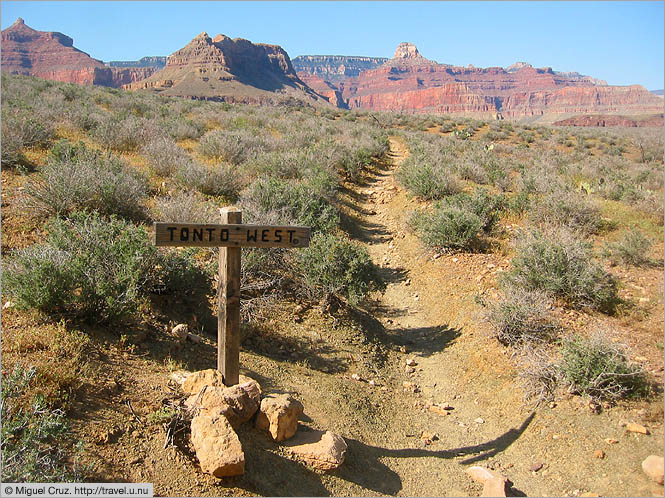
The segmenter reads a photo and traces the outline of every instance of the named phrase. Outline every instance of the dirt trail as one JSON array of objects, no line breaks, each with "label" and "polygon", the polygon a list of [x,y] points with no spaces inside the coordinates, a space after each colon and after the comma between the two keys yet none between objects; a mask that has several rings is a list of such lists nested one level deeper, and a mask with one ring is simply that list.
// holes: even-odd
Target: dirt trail
[{"label": "dirt trail", "polygon": [[[534,408],[524,404],[509,353],[487,334],[476,300],[477,295],[491,295],[495,291],[496,274],[508,267],[508,260],[499,254],[464,254],[436,256],[426,252],[420,242],[407,228],[408,213],[418,205],[397,184],[393,174],[409,153],[400,137],[390,137],[390,163],[372,172],[366,184],[354,197],[358,202],[352,235],[364,244],[389,285],[372,310],[395,343],[404,345],[393,366],[407,385],[402,390],[399,385],[389,405],[395,410],[388,422],[388,428],[376,442],[385,448],[381,462],[387,466],[386,484],[394,471],[394,483],[377,490],[383,493],[416,496],[474,495],[480,490],[463,472],[468,465],[481,465],[501,471],[514,482],[514,495],[561,495],[594,492],[604,495],[649,495],[663,491],[641,474],[640,463],[649,454],[663,454],[661,422],[652,437],[626,434],[619,424],[621,420],[638,420],[634,404],[629,412],[621,406],[592,416],[580,399],[573,397],[560,401],[557,406]],[[430,404],[448,404],[454,409],[442,416],[429,410]],[[439,439],[429,442],[420,438],[423,432],[437,435]],[[406,359],[416,360],[415,371],[408,373]],[[603,441],[607,438],[619,439],[620,443],[612,447]],[[596,450],[604,450],[606,458],[593,458]],[[540,462],[544,467],[535,473],[529,468]]]}]

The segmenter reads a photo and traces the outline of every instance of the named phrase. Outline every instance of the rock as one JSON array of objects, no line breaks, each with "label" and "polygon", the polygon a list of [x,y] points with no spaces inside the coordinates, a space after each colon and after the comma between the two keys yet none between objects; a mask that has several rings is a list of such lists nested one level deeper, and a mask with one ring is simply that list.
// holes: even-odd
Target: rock
[{"label": "rock", "polygon": [[6,301],[2,308],[3,309],[8,309],[14,307],[14,303],[10,301]]},{"label": "rock", "polygon": [[533,463],[529,468],[529,470],[533,472],[537,472],[541,470],[543,468],[544,464],[542,463]]},{"label": "rock", "polygon": [[642,468],[645,474],[655,482],[660,485],[664,485],[664,459],[662,456],[650,455],[642,462]]},{"label": "rock", "polygon": [[446,408],[439,405],[432,405],[429,407],[429,411],[436,414],[444,416],[450,414],[450,411]]},{"label": "rock", "polygon": [[438,434],[424,431],[421,434],[421,439],[424,440],[435,441],[439,439]]},{"label": "rock", "polygon": [[645,427],[639,424],[635,423],[628,422],[624,424],[626,431],[631,432],[638,433],[646,435],[650,434],[649,430]]},{"label": "rock", "polygon": [[479,417],[474,420],[475,423],[480,424],[484,424],[484,419],[483,419]]},{"label": "rock", "polygon": [[337,468],[343,463],[347,449],[347,445],[343,438],[333,433],[326,431],[313,430],[311,431],[300,431],[293,437],[283,444],[285,449],[299,460],[316,469],[323,470],[331,470]]},{"label": "rock", "polygon": [[406,365],[410,367],[416,366],[417,364],[417,363],[414,358],[410,358],[406,360]]},{"label": "rock", "polygon": [[183,370],[179,370],[172,372],[169,376],[177,385],[182,387],[183,384],[187,376],[191,375],[191,373]]},{"label": "rock", "polygon": [[466,470],[467,474],[474,480],[483,484],[483,491],[481,496],[486,497],[506,497],[506,487],[511,483],[508,479],[502,475],[494,471],[478,466],[472,466]]},{"label": "rock", "polygon": [[606,455],[604,451],[599,449],[594,452],[594,457],[598,459],[604,459]]},{"label": "rock", "polygon": [[188,324],[177,324],[171,331],[171,335],[178,340],[182,342],[186,340],[189,333]]},{"label": "rock", "polygon": [[199,397],[198,393],[191,396],[186,400],[185,405],[190,409],[198,408],[202,412],[210,415],[219,413],[225,416],[228,420],[233,428],[236,428],[243,423],[249,420],[259,408],[261,392],[259,384],[255,381],[251,380],[250,381],[235,385],[231,387],[207,387]]},{"label": "rock", "polygon": [[411,374],[415,372],[415,368],[413,367],[407,367],[405,370],[405,371],[407,374]]},{"label": "rock", "polygon": [[182,384],[182,388],[185,393],[192,394],[197,394],[203,386],[209,386],[213,387],[220,386],[224,386],[222,373],[216,369],[207,369],[200,371],[194,372],[188,375]]},{"label": "rock", "polygon": [[351,375],[351,377],[353,380],[360,381],[362,380],[360,376],[357,374],[355,373]]},{"label": "rock", "polygon": [[278,442],[291,438],[296,433],[298,424],[298,417],[303,414],[304,410],[302,403],[286,393],[282,395],[268,396],[261,400],[260,409],[256,419],[256,428],[269,431],[273,439]]},{"label": "rock", "polygon": [[203,472],[211,474],[219,478],[244,474],[245,457],[239,440],[231,425],[223,415],[218,413],[212,415],[202,414],[195,416],[191,423],[191,440]]},{"label": "rock", "polygon": [[86,85],[92,84],[116,87],[146,78],[156,71],[157,67],[107,67],[100,61],[92,58],[86,53],[74,48],[73,39],[59,32],[47,32],[34,30],[28,26],[19,18],[13,25],[2,31],[2,71],[29,76],[35,76],[46,79]]},{"label": "rock", "polygon": [[120,437],[124,432],[124,429],[119,425],[115,425],[114,427],[101,432],[96,436],[96,444],[104,444],[115,443]]},{"label": "rock", "polygon": [[619,442],[618,440],[612,438],[608,438],[604,440],[607,444],[615,444]]}]

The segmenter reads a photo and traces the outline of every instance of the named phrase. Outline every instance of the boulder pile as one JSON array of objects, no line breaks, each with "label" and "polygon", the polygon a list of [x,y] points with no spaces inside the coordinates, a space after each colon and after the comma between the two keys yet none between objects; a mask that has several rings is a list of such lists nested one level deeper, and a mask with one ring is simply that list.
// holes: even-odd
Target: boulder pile
[{"label": "boulder pile", "polygon": [[213,368],[192,373],[176,372],[171,376],[189,396],[184,403],[192,415],[191,428],[191,440],[203,472],[211,474],[219,478],[244,474],[245,456],[235,429],[254,418],[256,429],[267,431],[275,442],[283,442],[287,453],[298,460],[318,470],[333,470],[343,463],[347,447],[343,438],[328,431],[306,430],[298,431],[298,418],[305,412],[302,403],[289,394],[273,395],[263,395],[259,383],[241,374],[237,385],[225,387],[221,373]]}]

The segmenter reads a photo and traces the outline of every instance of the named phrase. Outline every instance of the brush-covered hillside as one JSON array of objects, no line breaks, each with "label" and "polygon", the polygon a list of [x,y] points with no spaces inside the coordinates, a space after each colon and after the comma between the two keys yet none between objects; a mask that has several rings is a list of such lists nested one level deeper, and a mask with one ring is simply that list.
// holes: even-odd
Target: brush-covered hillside
[{"label": "brush-covered hillside", "polygon": [[[480,465],[510,479],[503,489],[510,495],[651,495],[664,489],[641,470],[645,457],[663,454],[663,138],[661,129],[585,129],[307,107],[299,105],[258,106],[191,100],[135,91],[80,86],[15,75],[2,75],[2,481],[152,482],[156,494],[169,496],[332,495],[479,496],[483,488],[465,471]],[[301,249],[242,249],[240,372],[260,383],[263,394],[288,393],[305,405],[297,431],[330,430],[348,445],[343,464],[331,471],[316,470],[292,456],[288,441],[277,443],[251,421],[236,429],[246,461],[244,475],[219,479],[203,470],[191,440],[191,416],[177,378],[182,373],[216,367],[217,250],[206,248],[157,248],[150,242],[153,221],[217,223],[221,206],[239,206],[245,223],[306,225],[312,228],[311,246]]]}]

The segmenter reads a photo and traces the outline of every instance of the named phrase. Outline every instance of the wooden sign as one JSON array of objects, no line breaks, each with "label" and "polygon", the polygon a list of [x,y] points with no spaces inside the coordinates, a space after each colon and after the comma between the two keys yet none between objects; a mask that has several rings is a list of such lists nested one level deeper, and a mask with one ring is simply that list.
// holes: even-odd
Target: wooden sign
[{"label": "wooden sign", "polygon": [[309,245],[311,231],[309,227],[256,225],[242,224],[242,211],[234,207],[220,209],[221,224],[153,223],[153,244],[160,246],[219,247],[218,326],[218,353],[217,368],[223,375],[225,386],[237,385],[239,379],[240,307],[241,254],[241,247],[251,247],[268,248],[272,247],[291,248],[305,247]]},{"label": "wooden sign", "polygon": [[265,248],[276,247],[288,248],[305,247],[309,245],[310,231],[309,227],[229,224],[195,224],[173,223],[153,223],[153,243],[158,246],[214,247],[261,247]]}]

